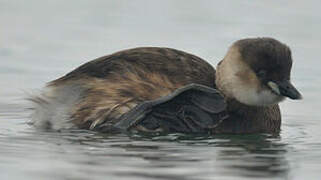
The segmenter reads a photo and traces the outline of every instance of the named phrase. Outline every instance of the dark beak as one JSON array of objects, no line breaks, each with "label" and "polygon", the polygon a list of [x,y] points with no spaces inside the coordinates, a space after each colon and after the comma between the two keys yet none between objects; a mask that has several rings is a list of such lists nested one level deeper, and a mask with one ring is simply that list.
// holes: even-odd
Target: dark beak
[{"label": "dark beak", "polygon": [[288,97],[292,99],[302,99],[302,96],[297,89],[293,86],[289,80],[286,80],[277,82],[275,83],[278,85],[280,92],[281,95]]}]

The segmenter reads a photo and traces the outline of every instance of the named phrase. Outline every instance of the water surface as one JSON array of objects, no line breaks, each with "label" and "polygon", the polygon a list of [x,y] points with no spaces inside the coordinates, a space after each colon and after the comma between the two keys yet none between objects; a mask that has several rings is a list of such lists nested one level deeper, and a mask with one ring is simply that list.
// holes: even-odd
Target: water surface
[{"label": "water surface", "polygon": [[[319,179],[321,175],[321,126],[320,95],[320,66],[319,56],[321,33],[321,16],[319,12],[320,1],[296,1],[284,0],[275,2],[269,1],[213,1],[208,0],[196,1],[171,0],[155,1],[142,0],[94,1],[85,0],[69,1],[50,1],[32,0],[28,1],[10,0],[0,0],[0,32],[1,36],[0,55],[0,179],[167,179],[197,180],[214,179]],[[257,135],[211,136],[192,136],[173,134],[167,136],[149,137],[134,135],[111,135],[79,130],[57,132],[39,131],[28,125],[29,117],[28,104],[24,99],[27,94],[36,92],[47,82],[61,76],[86,61],[123,49],[140,46],[160,46],[176,48],[193,53],[207,60],[214,66],[221,60],[230,44],[242,37],[270,36],[285,42],[291,47],[294,61],[292,76],[292,81],[303,94],[304,100],[295,102],[289,100],[281,104],[283,121],[281,134],[277,136],[262,134]]]}]

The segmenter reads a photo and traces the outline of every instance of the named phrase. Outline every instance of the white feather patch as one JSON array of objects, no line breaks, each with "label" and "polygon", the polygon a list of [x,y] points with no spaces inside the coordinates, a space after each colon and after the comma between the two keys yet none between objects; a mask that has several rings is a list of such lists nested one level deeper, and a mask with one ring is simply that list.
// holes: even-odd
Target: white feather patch
[{"label": "white feather patch", "polygon": [[33,112],[31,115],[31,121],[35,127],[40,128],[48,128],[56,130],[63,129],[68,129],[74,126],[70,121],[70,117],[72,108],[80,99],[83,90],[84,89],[77,85],[68,85],[63,87],[55,88],[47,87],[38,95],[30,98],[32,105]]}]

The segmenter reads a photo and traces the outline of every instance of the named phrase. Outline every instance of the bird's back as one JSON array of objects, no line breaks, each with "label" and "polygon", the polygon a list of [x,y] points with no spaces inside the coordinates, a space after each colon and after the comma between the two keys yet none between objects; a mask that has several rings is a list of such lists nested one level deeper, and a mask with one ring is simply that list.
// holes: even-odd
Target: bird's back
[{"label": "bird's back", "polygon": [[156,77],[169,79],[174,84],[179,84],[196,83],[206,85],[211,87],[215,87],[215,71],[213,67],[204,60],[194,55],[185,52],[170,48],[150,47],[144,47],[140,48],[136,48],[122,51],[96,59],[82,65],[61,78],[57,79],[49,84],[57,85],[65,81],[79,79],[79,77],[84,76],[92,78],[107,79],[111,80],[114,78],[121,78],[125,79],[131,77],[128,75],[134,75],[142,79],[153,82],[155,80],[153,75],[160,75]]}]

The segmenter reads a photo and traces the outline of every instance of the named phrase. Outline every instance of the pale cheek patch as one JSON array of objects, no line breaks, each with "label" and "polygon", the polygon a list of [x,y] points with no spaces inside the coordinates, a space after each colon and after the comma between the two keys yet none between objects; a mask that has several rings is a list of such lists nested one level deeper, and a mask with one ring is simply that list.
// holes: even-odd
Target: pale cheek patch
[{"label": "pale cheek patch", "polygon": [[263,90],[259,92],[255,89],[257,88],[248,88],[247,91],[244,87],[243,89],[238,89],[240,90],[235,93],[235,98],[239,101],[244,104],[256,106],[266,106],[270,105],[275,104],[283,100],[284,99],[280,96],[276,95],[269,90]]},{"label": "pale cheek patch", "polygon": [[284,99],[282,96],[279,96],[275,94],[269,90],[265,90],[258,93],[258,100],[257,104],[262,106],[266,106],[278,103]]},{"label": "pale cheek patch", "polygon": [[[253,106],[266,106],[278,103],[282,100],[282,97],[274,93],[269,89],[264,88],[263,90],[258,79],[255,74],[251,69],[244,65],[242,69],[239,69],[239,70],[234,79],[232,84],[233,86],[233,94],[236,99],[242,103],[245,104]],[[272,89],[277,92],[278,92],[278,88],[276,84],[274,83],[270,83],[271,89]]]}]

